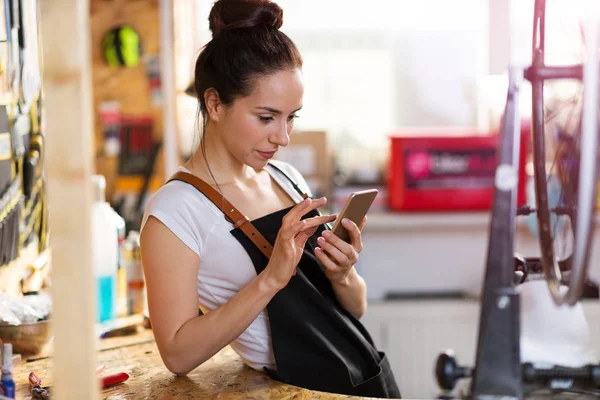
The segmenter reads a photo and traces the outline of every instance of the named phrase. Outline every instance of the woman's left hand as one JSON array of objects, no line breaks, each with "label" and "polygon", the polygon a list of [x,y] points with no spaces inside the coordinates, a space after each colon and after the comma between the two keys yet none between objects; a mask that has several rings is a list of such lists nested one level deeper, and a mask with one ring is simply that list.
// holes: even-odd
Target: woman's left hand
[{"label": "woman's left hand", "polygon": [[321,235],[317,240],[320,247],[315,248],[315,255],[321,261],[325,268],[325,274],[332,282],[343,284],[347,282],[348,275],[354,270],[354,265],[358,261],[359,255],[363,248],[361,233],[367,219],[366,215],[358,227],[354,222],[346,218],[342,220],[342,225],[348,230],[351,242],[347,243],[328,230],[323,231]]}]

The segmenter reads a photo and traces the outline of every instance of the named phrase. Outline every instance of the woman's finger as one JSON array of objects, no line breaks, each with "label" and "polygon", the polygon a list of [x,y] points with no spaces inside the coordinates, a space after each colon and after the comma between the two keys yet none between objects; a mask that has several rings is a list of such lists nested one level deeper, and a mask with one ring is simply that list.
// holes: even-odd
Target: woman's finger
[{"label": "woman's finger", "polygon": [[312,199],[308,198],[302,201],[294,206],[282,219],[282,227],[288,226],[293,224],[300,220],[300,218],[308,209],[312,203]]},{"label": "woman's finger", "polygon": [[309,218],[299,221],[290,227],[282,227],[280,231],[280,235],[285,239],[291,239],[296,237],[300,232],[312,229],[321,225],[325,223],[330,222],[336,219],[336,215],[327,215],[323,216],[320,216]]},{"label": "woman's finger", "polygon": [[343,253],[349,258],[353,257],[355,250],[351,243],[348,243],[337,236],[330,231],[323,231],[321,235],[325,238],[328,243],[330,243],[338,249]]},{"label": "woman's finger", "polygon": [[325,197],[317,199],[308,198],[299,203],[290,210],[283,218],[283,223],[293,224],[297,221],[301,219],[301,217],[310,211],[317,208],[321,207],[326,204],[327,201]]},{"label": "woman's finger", "polygon": [[342,225],[346,228],[349,233],[350,238],[350,242],[352,246],[357,252],[361,252],[363,245],[362,246],[361,232],[354,222],[349,219],[345,218],[342,221]]},{"label": "woman's finger", "polygon": [[302,225],[297,230],[305,230],[313,228],[335,220],[337,215],[333,214],[334,215],[325,215],[308,218],[301,220]]},{"label": "woman's finger", "polygon": [[343,269],[334,262],[329,257],[320,247],[316,247],[315,249],[315,253],[316,257],[320,260],[324,267],[333,272],[341,272]]},{"label": "woman's finger", "polygon": [[313,235],[316,231],[318,227],[313,227],[300,232],[296,234],[295,238],[296,242],[297,245],[302,246],[306,243],[307,239]]},{"label": "woman's finger", "polygon": [[359,226],[359,231],[360,229],[361,233],[367,221],[367,216],[365,215]]},{"label": "woman's finger", "polygon": [[348,263],[349,257],[333,245],[327,242],[323,237],[318,237],[317,241],[321,249],[331,256],[340,266]]},{"label": "woman's finger", "polygon": [[308,237],[312,236],[316,231],[318,227],[319,226],[316,226],[309,228],[299,231],[296,236],[305,235]]}]

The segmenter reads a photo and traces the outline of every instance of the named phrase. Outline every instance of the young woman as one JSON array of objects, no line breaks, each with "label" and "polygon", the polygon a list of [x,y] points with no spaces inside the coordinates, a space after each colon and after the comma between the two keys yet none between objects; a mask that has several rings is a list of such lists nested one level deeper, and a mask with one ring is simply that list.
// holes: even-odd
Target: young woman
[{"label": "young woman", "polygon": [[195,86],[204,125],[200,148],[150,200],[142,226],[141,248],[148,293],[149,310],[158,349],[167,368],[178,375],[185,375],[229,344],[250,367],[268,372],[273,377],[287,383],[315,390],[374,397],[401,397],[385,355],[377,351],[368,333],[358,320],[366,310],[366,286],[354,267],[362,248],[360,228],[350,221],[343,222],[353,238],[349,244],[331,234],[324,224],[335,221],[336,215],[320,215],[317,209],[326,204],[325,198],[312,199],[304,179],[291,165],[271,160],[279,148],[286,146],[303,99],[302,58],[292,41],[280,30],[283,12],[278,5],[267,0],[219,0],[214,4],[209,17],[213,37],[198,57],[195,70]]}]

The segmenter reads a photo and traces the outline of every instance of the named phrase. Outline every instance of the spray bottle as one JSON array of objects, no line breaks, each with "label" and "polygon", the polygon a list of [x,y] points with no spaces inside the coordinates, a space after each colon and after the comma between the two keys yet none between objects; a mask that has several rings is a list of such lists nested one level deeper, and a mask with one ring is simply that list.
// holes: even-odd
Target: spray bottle
[{"label": "spray bottle", "polygon": [[12,344],[8,343],[3,343],[2,362],[2,373],[0,381],[0,385],[4,396],[11,399],[15,399],[15,383],[12,377]]}]

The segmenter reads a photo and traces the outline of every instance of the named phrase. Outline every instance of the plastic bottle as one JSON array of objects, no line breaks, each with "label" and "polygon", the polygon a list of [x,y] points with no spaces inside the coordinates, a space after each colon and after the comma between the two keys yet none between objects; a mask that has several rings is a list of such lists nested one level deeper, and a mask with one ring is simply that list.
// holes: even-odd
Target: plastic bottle
[{"label": "plastic bottle", "polygon": [[94,202],[92,207],[93,253],[93,265],[96,282],[96,322],[103,322],[116,318],[117,312],[117,287],[118,253],[118,235],[114,219],[114,211],[105,200],[105,194],[106,182],[104,176],[100,175],[92,176],[94,191]]},{"label": "plastic bottle", "polygon": [[15,399],[15,383],[12,377],[12,344],[8,343],[3,343],[2,360],[2,375],[0,381],[0,385],[4,396],[11,399]]},{"label": "plastic bottle", "polygon": [[127,280],[126,270],[123,258],[123,248],[125,240],[126,228],[126,222],[117,212],[113,210],[114,220],[116,226],[118,237],[117,252],[118,256],[117,281],[117,315],[120,317],[128,315]]},{"label": "plastic bottle", "polygon": [[130,314],[141,314],[145,312],[146,295],[145,288],[145,284],[140,254],[139,239],[139,233],[136,231],[130,231],[124,246],[124,262],[127,273],[128,306]]}]

